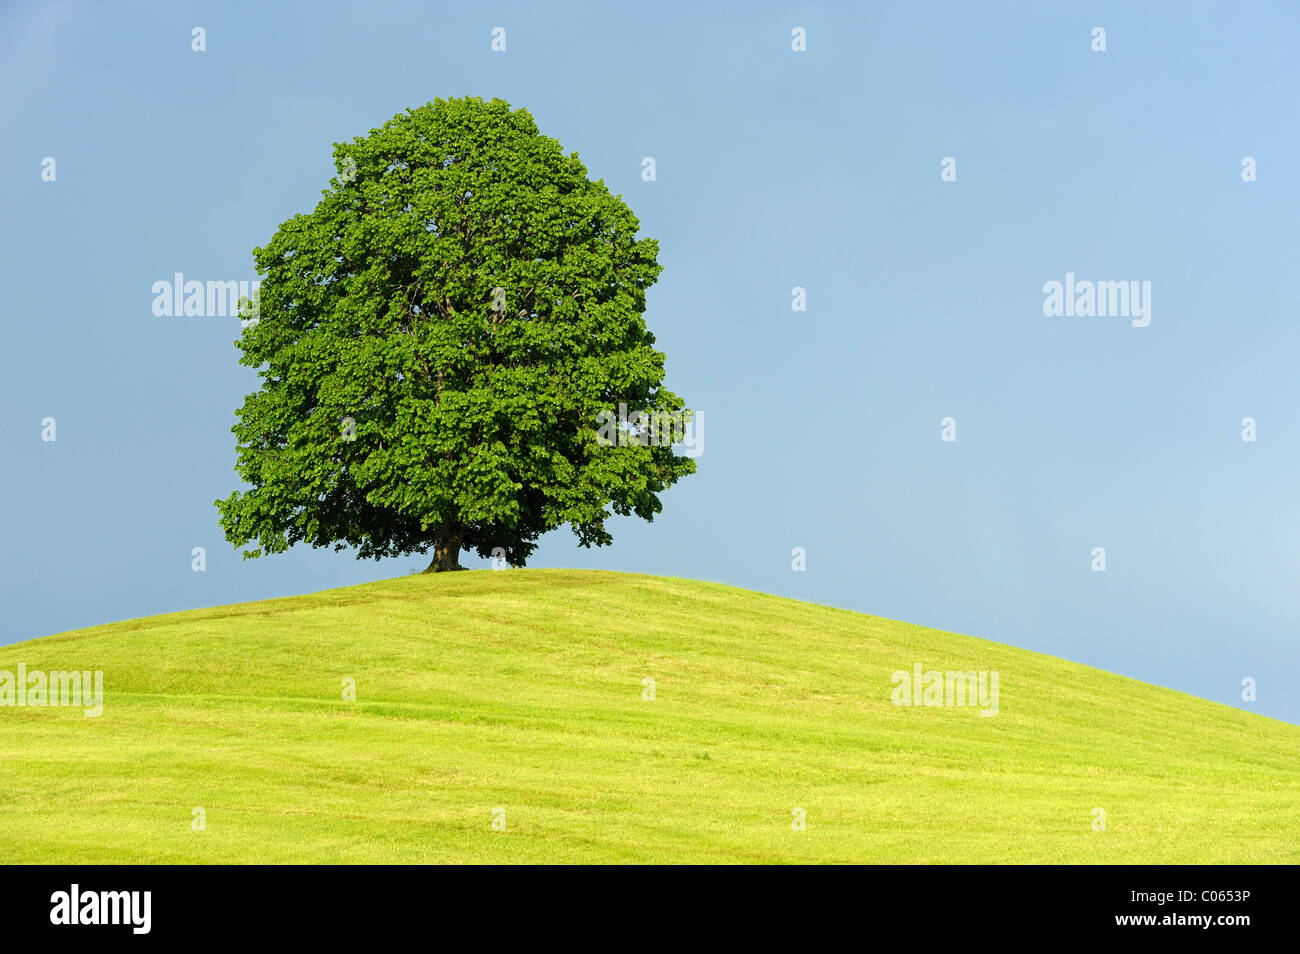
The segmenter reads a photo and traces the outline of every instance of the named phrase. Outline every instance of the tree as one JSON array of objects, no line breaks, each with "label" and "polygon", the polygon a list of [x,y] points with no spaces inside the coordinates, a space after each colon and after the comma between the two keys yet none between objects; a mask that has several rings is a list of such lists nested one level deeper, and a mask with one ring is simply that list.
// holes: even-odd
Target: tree
[{"label": "tree", "polygon": [[500,100],[442,99],[399,115],[370,134],[333,147],[338,174],[313,212],[288,219],[254,256],[261,283],[256,319],[247,322],[239,340],[241,363],[259,369],[260,389],[246,397],[232,430],[239,444],[236,471],[248,487],[216,502],[226,538],[249,558],[284,551],[296,543],[356,549],[359,560],[435,550],[429,570],[457,569],[462,547],[522,566],[542,533],[569,523],[581,546],[608,545],[610,513],[652,519],[661,509],[659,494],[696,466],[641,427],[613,442],[599,438],[597,423],[619,404],[657,415],[690,415],[681,399],[663,387],[664,360],[643,320],[646,292],[660,273],[657,241],[637,237],[639,220],[554,139],[541,135],[531,115]]}]

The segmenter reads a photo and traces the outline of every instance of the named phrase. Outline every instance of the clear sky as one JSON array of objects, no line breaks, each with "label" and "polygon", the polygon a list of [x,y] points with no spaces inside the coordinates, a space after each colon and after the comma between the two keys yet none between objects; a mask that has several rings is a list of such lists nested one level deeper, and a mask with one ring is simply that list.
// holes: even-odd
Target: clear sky
[{"label": "clear sky", "polygon": [[[566,528],[547,536],[531,565],[593,567],[714,580],[1000,640],[1300,723],[1297,577],[1300,573],[1300,381],[1296,380],[1300,186],[1300,9],[1293,3],[1200,4],[198,3],[112,4],[9,0],[0,6],[0,190],[4,344],[0,349],[0,643],[141,615],[311,591],[404,574],[429,562],[418,556],[375,564],[323,549],[245,562],[222,538],[213,501],[235,490],[233,412],[257,378],[236,363],[237,318],[155,318],[152,285],[177,273],[205,282],[255,279],[250,254],[290,215],[311,210],[333,172],[331,147],[437,96],[501,97],[523,108],[634,208],[665,266],[645,316],[667,356],[668,384],[705,418],[700,471],[668,492],[656,523],[617,520],[613,547],[583,551]],[[1150,326],[1115,317],[1045,317],[1044,284],[1075,280],[1150,282]],[[792,570],[792,548],[806,548],[806,572]],[[806,288],[807,311],[792,311],[794,287]],[[206,547],[206,572],[190,568],[196,546]],[[792,51],[793,28],[805,28],[807,51]],[[505,52],[490,49],[495,26],[506,29]],[[1242,701],[1245,677],[1257,680],[1257,701]],[[1243,157],[1255,159],[1256,182],[1242,181]],[[945,417],[956,420],[956,442],[940,439]],[[956,181],[941,180],[943,158],[955,158]],[[1256,441],[1242,440],[1244,417],[1256,419]],[[655,158],[656,181],[642,181],[645,156]],[[192,50],[194,27],[205,29],[206,51]],[[1106,571],[1094,572],[1094,547],[1105,547]],[[55,441],[42,441],[43,419],[55,418]],[[1093,27],[1105,28],[1105,52],[1094,51]]]}]

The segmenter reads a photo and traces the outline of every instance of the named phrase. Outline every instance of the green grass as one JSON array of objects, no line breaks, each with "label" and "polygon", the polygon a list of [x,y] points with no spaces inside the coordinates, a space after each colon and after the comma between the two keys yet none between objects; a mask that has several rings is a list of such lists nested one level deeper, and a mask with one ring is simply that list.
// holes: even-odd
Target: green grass
[{"label": "green grass", "polygon": [[[0,647],[0,670],[103,670],[107,703],[99,719],[65,708],[0,708],[0,857],[9,862],[135,863],[344,862],[856,862],[1295,863],[1300,861],[1300,728],[1069,662],[972,638],[708,583],[591,571],[517,570],[413,576],[311,595],[140,619]],[[919,662],[929,669],[999,671],[999,714],[983,719],[976,709],[893,706],[891,674]],[[356,679],[357,701],[342,699],[344,677]],[[806,811],[806,831],[791,827],[794,808]],[[656,680],[654,701],[641,699],[646,676]],[[1106,831],[1092,830],[1096,807],[1106,811]],[[196,807],[206,814],[206,831],[191,830]],[[497,807],[505,809],[505,832],[491,827]]]}]

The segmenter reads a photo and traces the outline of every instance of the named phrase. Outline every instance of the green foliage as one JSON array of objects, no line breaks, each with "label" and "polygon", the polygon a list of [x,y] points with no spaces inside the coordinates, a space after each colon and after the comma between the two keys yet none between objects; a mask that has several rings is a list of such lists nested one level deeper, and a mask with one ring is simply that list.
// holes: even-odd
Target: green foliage
[{"label": "green foliage", "polygon": [[334,147],[339,174],[313,213],[291,217],[254,256],[262,280],[258,321],[248,324],[239,341],[243,364],[260,369],[261,386],[238,410],[238,473],[250,488],[217,502],[227,539],[251,556],[284,551],[296,542],[357,548],[358,556],[378,558],[446,546],[471,548],[484,557],[500,546],[511,565],[522,565],[542,533],[568,523],[583,546],[608,544],[609,513],[654,519],[661,492],[695,467],[663,445],[600,446],[595,433],[596,414],[621,402],[645,411],[680,413],[684,402],[662,386],[665,362],[642,318],[646,290],[659,276],[656,241],[637,237],[639,223],[629,208],[552,139],[541,135],[528,111],[473,98],[440,100],[398,116],[367,136]]}]

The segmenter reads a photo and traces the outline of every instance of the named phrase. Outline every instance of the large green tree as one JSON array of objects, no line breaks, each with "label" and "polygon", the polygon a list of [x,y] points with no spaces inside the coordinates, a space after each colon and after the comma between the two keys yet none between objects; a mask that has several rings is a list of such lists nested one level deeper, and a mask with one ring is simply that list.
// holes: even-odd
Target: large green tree
[{"label": "large green tree", "polygon": [[238,474],[248,486],[217,502],[226,537],[249,557],[284,551],[297,542],[355,549],[361,559],[435,550],[431,570],[456,569],[462,547],[490,557],[499,547],[511,565],[522,566],[540,534],[568,523],[583,546],[611,543],[607,522],[611,513],[652,519],[661,508],[659,493],[696,468],[664,443],[637,439],[611,446],[597,437],[599,414],[618,404],[663,415],[684,413],[683,401],[662,386],[665,362],[643,320],[646,290],[660,274],[655,240],[638,237],[639,220],[554,139],[541,135],[531,115],[501,100],[444,99],[401,114],[366,136],[333,147],[338,174],[313,212],[288,219],[254,256],[261,282],[257,314],[240,336],[241,363],[259,369],[261,384],[237,412]]}]

